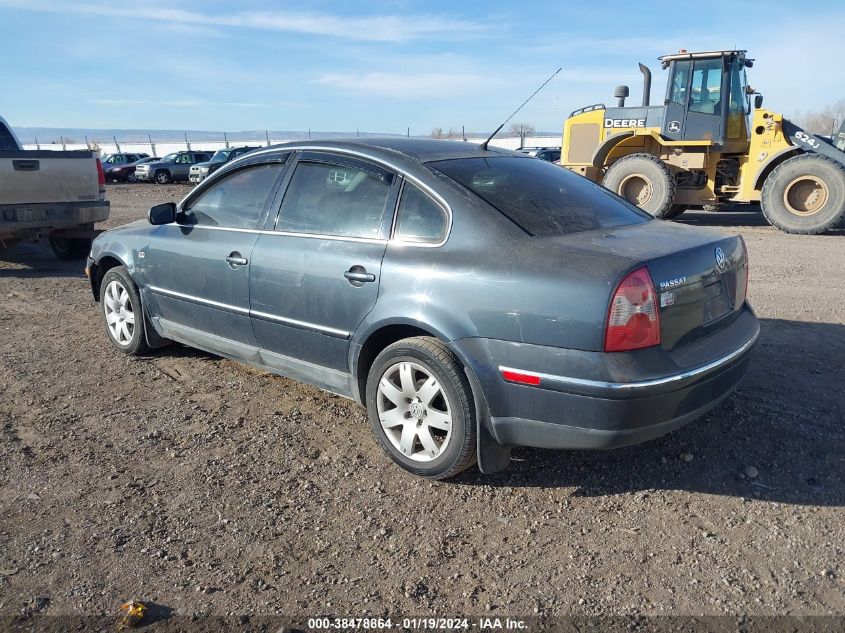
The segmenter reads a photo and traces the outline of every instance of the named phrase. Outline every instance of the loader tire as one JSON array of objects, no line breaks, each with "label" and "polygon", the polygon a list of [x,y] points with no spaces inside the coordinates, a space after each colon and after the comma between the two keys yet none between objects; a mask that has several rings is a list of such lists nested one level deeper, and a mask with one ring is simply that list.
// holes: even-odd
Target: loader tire
[{"label": "loader tire", "polygon": [[689,209],[691,205],[685,204],[673,204],[668,212],[664,215],[664,219],[673,219],[679,216]]},{"label": "loader tire", "polygon": [[668,167],[658,158],[650,154],[638,153],[623,157],[612,164],[606,171],[602,185],[656,218],[669,218],[675,195],[676,184]]},{"label": "loader tire", "polygon": [[761,192],[761,208],[769,223],[785,232],[795,234],[819,234],[840,225],[845,215],[845,167],[824,156],[813,154],[802,154],[782,162],[766,179]]}]

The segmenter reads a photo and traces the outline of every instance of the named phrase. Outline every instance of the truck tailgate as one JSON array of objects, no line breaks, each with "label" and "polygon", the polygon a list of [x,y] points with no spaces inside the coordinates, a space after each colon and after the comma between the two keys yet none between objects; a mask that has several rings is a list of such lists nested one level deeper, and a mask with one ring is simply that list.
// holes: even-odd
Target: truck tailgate
[{"label": "truck tailgate", "polygon": [[50,203],[59,202],[63,203],[96,201],[100,199],[100,191],[95,154],[91,151],[8,150],[0,152],[0,205]]}]

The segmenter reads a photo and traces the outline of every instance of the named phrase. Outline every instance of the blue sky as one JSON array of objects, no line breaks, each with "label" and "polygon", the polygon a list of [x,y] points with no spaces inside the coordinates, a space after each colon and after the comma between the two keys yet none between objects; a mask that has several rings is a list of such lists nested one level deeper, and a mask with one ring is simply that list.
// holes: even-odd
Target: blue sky
[{"label": "blue sky", "polygon": [[557,131],[570,110],[594,102],[611,103],[614,85],[630,84],[633,103],[640,101],[641,81],[636,62],[643,61],[656,73],[652,99],[661,100],[665,78],[655,57],[680,49],[747,48],[757,62],[750,72],[750,83],[765,95],[767,105],[789,114],[814,109],[845,97],[845,5],[842,0],[742,2],[600,2],[387,1],[383,2],[215,0],[201,2],[134,0],[0,0],[0,115],[16,126],[164,129],[369,131],[428,134],[434,126],[481,131],[492,129],[560,65],[564,71],[517,117],[541,130]]}]

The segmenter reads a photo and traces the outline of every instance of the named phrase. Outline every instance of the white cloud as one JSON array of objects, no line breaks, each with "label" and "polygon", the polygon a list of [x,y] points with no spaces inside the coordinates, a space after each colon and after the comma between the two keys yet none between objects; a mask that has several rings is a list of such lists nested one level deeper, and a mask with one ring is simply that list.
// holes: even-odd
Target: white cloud
[{"label": "white cloud", "polygon": [[418,74],[371,72],[360,74],[343,74],[329,73],[312,80],[311,83],[337,88],[344,91],[360,93],[370,96],[390,97],[399,99],[440,98],[450,98],[476,90],[483,86],[489,88],[501,83],[498,79],[472,74],[422,73]]},{"label": "white cloud", "polygon": [[425,38],[441,40],[473,36],[488,30],[485,25],[448,16],[434,15],[384,15],[357,17],[340,16],[326,13],[286,11],[243,11],[221,14],[208,14],[190,10],[161,8],[152,9],[144,5],[138,7],[94,4],[87,2],[57,2],[53,0],[0,0],[0,7],[4,7],[32,11],[71,14],[87,14],[162,22],[172,26],[176,24],[212,27],[237,27],[327,36],[364,41],[397,42]]}]

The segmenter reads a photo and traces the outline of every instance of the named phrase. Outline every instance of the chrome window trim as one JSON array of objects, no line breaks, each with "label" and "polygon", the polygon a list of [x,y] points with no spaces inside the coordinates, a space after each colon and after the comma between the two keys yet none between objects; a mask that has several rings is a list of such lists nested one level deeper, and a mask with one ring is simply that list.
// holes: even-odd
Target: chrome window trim
[{"label": "chrome window trim", "polygon": [[[500,373],[506,371],[530,375],[561,385],[569,385],[579,387],[587,387],[625,392],[668,385],[683,381],[711,371],[727,364],[750,349],[756,341],[760,332],[759,327],[753,336],[740,347],[728,354],[701,366],[680,373],[651,380],[624,383],[608,382],[542,373],[524,369],[520,369],[504,366],[498,367]],[[540,385],[534,385],[542,388],[542,381]]]},{"label": "chrome window trim", "polygon": [[[437,248],[443,245],[447,241],[451,228],[451,213],[444,208],[437,199],[432,198],[432,201],[439,206],[446,213],[447,221],[447,228],[444,239],[436,243],[430,242],[416,242],[404,240],[395,237],[395,232],[405,187],[407,180],[403,178],[396,201],[390,231],[390,243],[399,246],[411,246],[423,248]],[[422,191],[424,195],[429,195],[424,191]]]},{"label": "chrome window trim", "polygon": [[[308,150],[334,152],[368,160],[379,164],[393,171],[422,189],[444,208],[447,214],[447,229],[443,240],[435,244],[429,244],[397,240],[393,239],[391,226],[391,238],[387,240],[379,240],[379,242],[389,242],[401,246],[406,246],[420,248],[436,248],[444,245],[448,240],[451,233],[453,222],[453,212],[451,206],[439,193],[416,177],[389,161],[382,158],[373,156],[367,153],[354,150],[327,145],[296,145],[252,151],[229,162],[228,165],[232,165],[246,159],[251,159],[257,156],[288,151],[310,151]],[[336,238],[339,236],[323,236],[315,234],[305,234],[273,232],[301,237]],[[192,195],[192,191],[180,201],[177,206],[180,210],[184,202]],[[344,240],[355,241],[369,238],[339,238]],[[227,227],[213,227],[220,229]]]},{"label": "chrome window trim", "polygon": [[263,229],[252,229],[203,225],[187,225],[175,223],[171,223],[170,226],[174,226],[186,229],[199,229],[248,233],[262,235],[300,237],[313,239],[345,241],[380,244],[386,244],[388,240],[376,238],[363,238],[302,233],[279,231],[274,231]]},{"label": "chrome window trim", "polygon": [[207,299],[184,293],[150,285],[148,287],[152,292],[179,299],[244,315],[282,323],[297,327],[331,335],[340,338],[348,339],[351,333],[347,331],[300,320],[292,319],[271,314],[244,308]]}]

